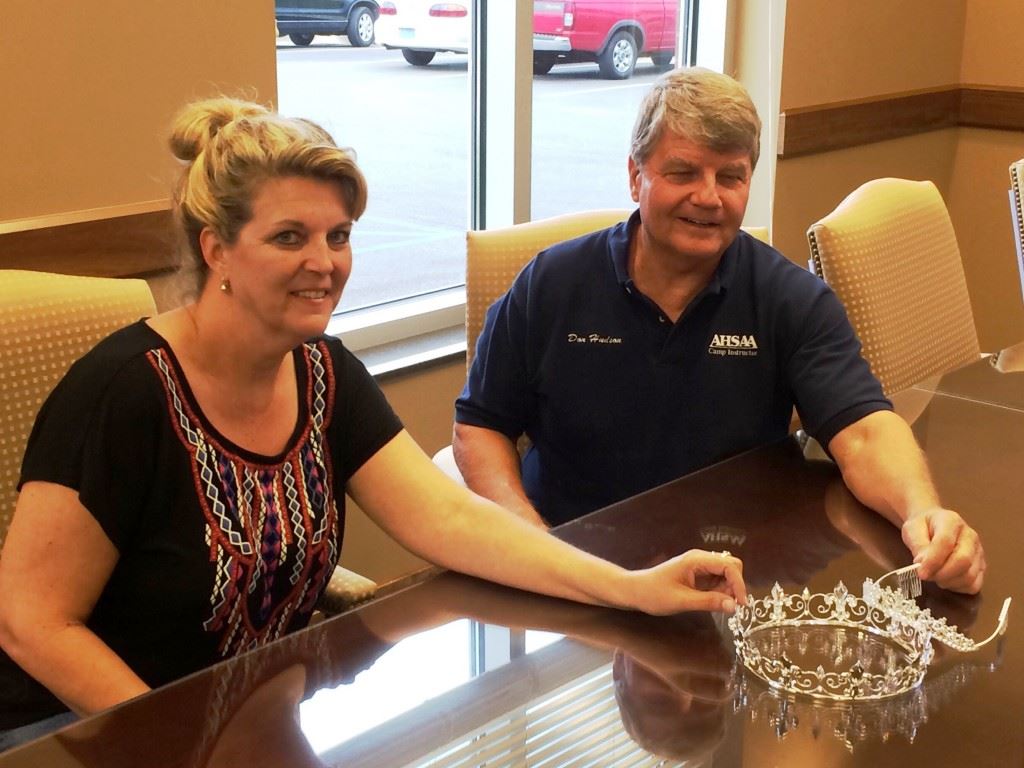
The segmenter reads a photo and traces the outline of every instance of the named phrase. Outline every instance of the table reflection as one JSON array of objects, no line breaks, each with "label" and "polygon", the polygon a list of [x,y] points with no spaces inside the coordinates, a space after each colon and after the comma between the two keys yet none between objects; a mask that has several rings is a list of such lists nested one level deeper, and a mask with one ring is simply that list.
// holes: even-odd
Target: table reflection
[{"label": "table reflection", "polygon": [[644,750],[656,756],[677,761],[699,761],[712,755],[723,741],[734,695],[731,655],[715,627],[709,622],[704,629],[696,627],[684,640],[689,649],[680,654],[686,660],[669,668],[653,666],[620,649],[615,651],[612,666],[615,696],[624,729],[631,739]]},{"label": "table reflection", "polygon": [[207,759],[199,764],[209,768],[236,768],[241,765],[259,768],[274,766],[292,766],[296,768],[318,768],[323,766],[299,726],[299,705],[306,688],[307,669],[303,664],[295,663],[282,669],[254,687],[238,706],[224,726],[213,739]]},{"label": "table reflection", "polygon": [[899,738],[912,745],[921,727],[946,706],[951,704],[976,675],[993,672],[1000,668],[1002,660],[1001,650],[991,659],[960,660],[950,668],[937,672],[929,672],[920,686],[900,696],[889,699],[851,703],[822,703],[803,698],[781,695],[753,675],[740,673],[736,685],[735,710],[744,713],[751,725],[772,733],[780,746],[801,728],[816,740],[840,746],[852,756],[857,746],[866,742],[884,743],[893,738]]}]

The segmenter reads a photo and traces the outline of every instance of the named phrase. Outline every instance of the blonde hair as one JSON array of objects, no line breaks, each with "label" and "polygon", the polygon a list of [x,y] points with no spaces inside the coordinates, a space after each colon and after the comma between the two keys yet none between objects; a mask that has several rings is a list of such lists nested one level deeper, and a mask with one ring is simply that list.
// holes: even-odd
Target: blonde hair
[{"label": "blonde hair", "polygon": [[759,156],[761,122],[747,90],[733,78],[707,69],[694,67],[670,71],[657,80],[642,101],[632,135],[630,154],[635,164],[640,165],[649,158],[665,129],[720,152],[741,150],[749,152],[752,170],[756,165]]},{"label": "blonde hair", "polygon": [[205,284],[208,273],[199,242],[200,233],[207,226],[226,243],[234,243],[241,229],[252,218],[252,202],[261,184],[268,179],[291,176],[313,178],[336,184],[352,218],[357,220],[365,210],[367,197],[366,183],[351,151],[337,146],[328,132],[311,121],[284,117],[258,104],[238,99],[223,97],[199,101],[186,106],[175,119],[169,141],[172,154],[185,166],[174,192],[173,204],[178,233],[182,240],[182,270],[190,273],[199,290]]}]

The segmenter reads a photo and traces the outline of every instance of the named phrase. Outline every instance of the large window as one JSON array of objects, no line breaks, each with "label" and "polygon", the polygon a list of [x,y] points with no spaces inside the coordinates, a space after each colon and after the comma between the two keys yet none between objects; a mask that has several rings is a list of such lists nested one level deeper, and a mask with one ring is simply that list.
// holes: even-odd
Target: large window
[{"label": "large window", "polygon": [[[534,22],[539,42],[549,33],[554,39],[564,38],[575,50],[549,72],[535,77],[533,84],[533,138],[532,219],[588,209],[633,207],[627,183],[627,160],[630,136],[639,103],[655,79],[678,62],[692,63],[692,48],[687,35],[693,4],[684,0],[621,0],[573,4],[537,1]],[[551,59],[538,52],[538,71],[543,71]],[[563,14],[562,25],[557,17],[560,10]]]},{"label": "large window", "polygon": [[316,38],[310,47],[293,46],[279,39],[278,60],[279,109],[287,114],[312,118],[329,130],[338,142],[354,148],[369,185],[369,207],[353,232],[354,268],[339,310],[353,310],[412,295],[455,286],[462,282],[462,252],[468,212],[469,114],[466,56],[450,53],[437,55],[429,67],[409,66],[400,53],[377,46],[354,48],[342,37]]},{"label": "large window", "polygon": [[[463,283],[465,231],[473,226],[494,226],[582,209],[630,207],[625,164],[629,135],[639,99],[659,73],[679,62],[692,63],[699,52],[689,29],[693,18],[713,19],[726,0],[518,0],[517,4],[494,0],[372,0],[378,3],[375,45],[355,45],[348,34],[278,39],[278,104],[283,113],[311,117],[326,126],[340,142],[354,148],[370,185],[370,204],[353,237],[355,265],[339,311],[381,317],[367,309],[422,295],[433,295],[451,318],[460,318],[458,288]],[[320,12],[338,17],[338,0],[300,0],[307,14],[311,5],[322,5]],[[431,325],[416,322],[401,333],[431,331]],[[712,33],[721,48],[724,27]],[[279,20],[286,1],[278,0]]]}]

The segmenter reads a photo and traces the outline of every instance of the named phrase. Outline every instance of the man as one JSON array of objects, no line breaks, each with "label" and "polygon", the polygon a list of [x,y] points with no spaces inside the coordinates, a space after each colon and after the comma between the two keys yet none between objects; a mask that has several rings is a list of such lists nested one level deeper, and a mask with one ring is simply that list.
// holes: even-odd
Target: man
[{"label": "man", "polygon": [[[942,508],[908,424],[895,414],[860,353],[860,346],[838,299],[822,281],[740,230],[759,149],[760,120],[746,90],[729,77],[702,69],[671,71],[657,81],[639,109],[628,164],[630,191],[639,208],[626,223],[542,251],[523,271],[505,296],[490,308],[465,390],[456,403],[455,458],[469,487],[539,525],[556,525],[735,454],[786,436],[794,405],[805,427],[835,458],[852,493],[898,526],[924,577],[961,592],[978,592],[986,564],[978,535],[954,512]],[[514,441],[524,433],[533,441],[521,464]]]}]

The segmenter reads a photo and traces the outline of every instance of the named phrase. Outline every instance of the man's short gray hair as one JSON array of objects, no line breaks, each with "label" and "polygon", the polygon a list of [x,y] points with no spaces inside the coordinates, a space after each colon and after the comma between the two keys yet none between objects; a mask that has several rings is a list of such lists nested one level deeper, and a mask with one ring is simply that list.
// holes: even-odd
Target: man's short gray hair
[{"label": "man's short gray hair", "polygon": [[695,67],[669,71],[656,81],[641,104],[632,135],[630,154],[635,164],[640,165],[649,158],[665,129],[719,152],[743,150],[749,152],[752,168],[756,166],[759,154],[761,122],[747,90],[732,77],[709,70]]}]

